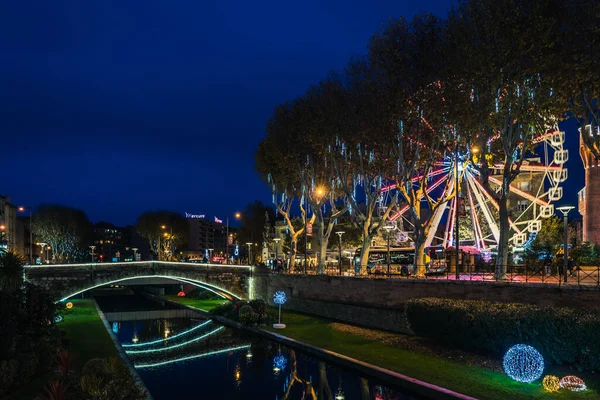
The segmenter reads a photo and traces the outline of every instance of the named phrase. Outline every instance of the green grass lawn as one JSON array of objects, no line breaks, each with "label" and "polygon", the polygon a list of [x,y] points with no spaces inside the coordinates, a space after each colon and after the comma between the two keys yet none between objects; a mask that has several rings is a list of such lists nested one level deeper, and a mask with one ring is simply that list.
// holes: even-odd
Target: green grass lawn
[{"label": "green grass lawn", "polygon": [[[96,358],[119,357],[115,347],[101,320],[91,299],[75,299],[70,301],[75,305],[71,310],[62,309],[61,314],[64,320],[57,325],[61,332],[68,351],[75,356],[75,368],[79,370],[90,359]],[[46,375],[35,379],[7,396],[7,400],[33,399],[42,393],[48,380]]]},{"label": "green grass lawn", "polygon": [[62,313],[64,320],[57,325],[63,331],[68,351],[76,355],[76,365],[78,368],[84,365],[87,360],[94,358],[98,358],[119,357],[116,348],[104,326],[93,304],[91,299],[76,299],[71,301],[75,307],[69,310],[63,310]]},{"label": "green grass lawn", "polygon": [[553,374],[561,377],[567,374],[574,374],[582,377],[591,389],[577,393],[562,390],[556,393],[548,393],[542,388],[541,380],[530,384],[524,384],[513,381],[504,374],[480,367],[469,365],[415,352],[385,344],[356,335],[338,331],[328,325],[334,321],[290,312],[282,312],[282,321],[288,326],[283,330],[267,329],[292,338],[409,376],[465,394],[482,399],[504,400],[509,399],[597,399],[599,386],[593,375],[581,375],[556,369],[545,370],[544,374]]},{"label": "green grass lawn", "polygon": [[185,297],[179,297],[175,295],[164,295],[162,297],[168,300],[181,304],[201,309],[205,311],[210,311],[219,305],[227,302],[227,300],[220,299],[218,300],[203,300],[193,299]]}]

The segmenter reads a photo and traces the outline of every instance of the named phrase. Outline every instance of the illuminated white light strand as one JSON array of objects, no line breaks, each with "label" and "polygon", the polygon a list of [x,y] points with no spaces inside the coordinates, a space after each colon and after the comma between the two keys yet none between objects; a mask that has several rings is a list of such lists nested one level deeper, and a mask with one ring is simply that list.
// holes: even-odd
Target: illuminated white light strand
[{"label": "illuminated white light strand", "polygon": [[208,321],[202,323],[186,331],[184,331],[172,336],[167,339],[160,339],[148,342],[144,342],[135,344],[122,344],[122,347],[138,347],[149,346],[155,344],[164,342],[166,340],[172,340],[192,332],[202,327],[203,327],[212,322],[212,320],[208,320]]},{"label": "illuminated white light strand", "polygon": [[222,289],[214,285],[192,280],[188,278],[170,276],[162,275],[143,275],[141,276],[137,276],[122,278],[116,280],[103,283],[91,286],[87,288],[73,293],[57,301],[57,302],[63,302],[68,299],[72,297],[87,291],[90,290],[112,284],[128,280],[138,279],[153,278],[159,278],[170,279],[186,283],[189,283],[193,285],[210,291],[218,295],[223,298],[227,299],[225,296],[209,288],[211,287],[229,294],[236,299],[241,300],[239,296]]},{"label": "illuminated white light strand", "polygon": [[181,347],[185,346],[198,341],[206,338],[224,329],[224,327],[220,327],[203,335],[185,342],[172,346],[154,349],[140,350],[125,350],[126,354],[137,354],[154,353],[172,350]]},{"label": "illuminated white light strand", "polygon": [[224,349],[215,351],[201,354],[197,355],[184,357],[176,359],[155,363],[147,364],[139,364],[133,366],[136,368],[148,368],[166,365],[178,362],[207,357],[213,355],[221,354],[244,349],[250,348],[252,346],[249,344],[240,346],[226,349]]},{"label": "illuminated white light strand", "polygon": [[62,268],[69,267],[67,268],[87,266],[87,267],[94,266],[102,268],[137,265],[145,264],[148,265],[157,264],[176,265],[185,266],[193,268],[200,268],[205,269],[206,267],[235,268],[251,269],[251,265],[239,265],[207,264],[199,264],[182,262],[162,261],[134,261],[130,262],[100,263],[90,263],[68,264],[37,265],[32,265],[24,266],[25,269],[58,268]]}]

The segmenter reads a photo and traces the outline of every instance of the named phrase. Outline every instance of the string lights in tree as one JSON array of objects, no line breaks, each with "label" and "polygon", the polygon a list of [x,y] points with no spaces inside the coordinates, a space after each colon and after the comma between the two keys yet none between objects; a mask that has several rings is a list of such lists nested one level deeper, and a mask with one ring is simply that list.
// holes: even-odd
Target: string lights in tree
[{"label": "string lights in tree", "polygon": [[504,370],[509,377],[514,380],[519,382],[530,383],[540,378],[544,369],[544,361],[542,355],[534,348],[530,346],[522,344],[518,344],[513,346],[508,350],[503,359],[503,364]]},{"label": "string lights in tree", "polygon": [[281,306],[286,303],[287,299],[287,297],[284,291],[278,291],[274,294],[273,301],[276,304],[278,304],[279,310],[279,317],[278,322],[277,324],[273,324],[273,327],[277,329],[282,329],[286,327],[286,325],[281,323]]},{"label": "string lights in tree", "polygon": [[574,392],[582,391],[586,390],[586,386],[583,380],[575,376],[565,376],[560,380],[559,384],[561,388],[566,389],[570,391],[576,391]]},{"label": "string lights in tree", "polygon": [[559,378],[556,376],[550,375],[546,375],[548,376],[545,376],[542,382],[544,389],[549,392],[556,392],[560,389]]}]

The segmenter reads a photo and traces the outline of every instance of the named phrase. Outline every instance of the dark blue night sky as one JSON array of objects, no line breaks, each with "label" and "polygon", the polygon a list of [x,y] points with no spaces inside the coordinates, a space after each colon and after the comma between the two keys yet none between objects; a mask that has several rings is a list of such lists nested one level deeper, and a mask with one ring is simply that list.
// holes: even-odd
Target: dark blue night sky
[{"label": "dark blue night sky", "polygon": [[[14,204],[62,203],[84,209],[93,221],[106,220],[120,224],[133,223],[141,211],[160,208],[226,217],[256,198],[269,203],[270,194],[253,169],[255,147],[264,134],[264,127],[275,105],[298,95],[333,69],[342,69],[351,56],[365,53],[369,38],[388,17],[412,16],[421,9],[444,16],[452,0],[425,0],[418,2],[386,1],[244,1],[64,1],[43,2],[19,0],[0,4],[0,149],[3,171],[0,193],[12,196]],[[583,182],[575,130],[570,130],[570,176],[566,191],[572,204]]]}]

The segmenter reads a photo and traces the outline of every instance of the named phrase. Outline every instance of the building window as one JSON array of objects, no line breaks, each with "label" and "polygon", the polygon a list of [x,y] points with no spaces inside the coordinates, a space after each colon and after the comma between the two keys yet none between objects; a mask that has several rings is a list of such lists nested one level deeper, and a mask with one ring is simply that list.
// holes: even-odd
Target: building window
[{"label": "building window", "polygon": [[530,183],[532,183],[528,180],[524,181],[519,182],[518,186],[520,190],[524,191],[529,192],[531,187]]},{"label": "building window", "polygon": [[518,201],[518,210],[519,212],[523,212],[527,209],[528,205],[528,202],[523,200],[519,200],[521,201]]}]

